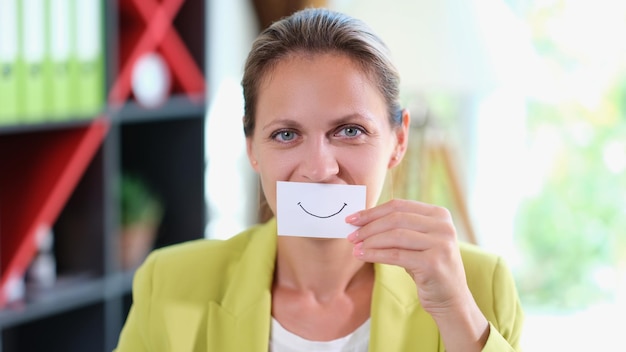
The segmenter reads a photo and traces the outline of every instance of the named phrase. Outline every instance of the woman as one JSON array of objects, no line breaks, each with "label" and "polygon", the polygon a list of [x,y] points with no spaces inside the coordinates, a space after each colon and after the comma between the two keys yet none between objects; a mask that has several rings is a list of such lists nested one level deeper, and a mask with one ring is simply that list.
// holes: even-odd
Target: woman
[{"label": "woman", "polygon": [[386,173],[401,161],[407,146],[410,115],[398,106],[399,77],[382,42],[361,21],[324,9],[306,9],[273,24],[257,38],[248,57],[242,82],[245,101],[244,129],[250,163],[259,175],[269,208],[276,214],[276,181],[366,185],[366,209],[346,217],[345,221],[358,229],[343,239],[325,239],[276,235],[276,218],[254,227],[226,241],[201,240],[155,251],[137,272],[133,288],[134,303],[120,338],[118,351],[464,351],[513,351],[519,349],[522,313],[513,279],[500,258],[458,241],[449,212],[443,208],[414,201],[394,200],[378,205]]}]

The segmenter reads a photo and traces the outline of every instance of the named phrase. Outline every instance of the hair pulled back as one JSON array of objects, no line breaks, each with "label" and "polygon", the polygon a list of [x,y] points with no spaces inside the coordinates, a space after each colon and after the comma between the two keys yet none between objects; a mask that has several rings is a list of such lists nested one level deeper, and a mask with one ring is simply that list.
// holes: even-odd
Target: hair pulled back
[{"label": "hair pulled back", "polygon": [[297,12],[272,24],[257,37],[246,60],[242,82],[244,101],[244,114],[243,125],[245,136],[249,137],[253,134],[255,126],[255,112],[260,86],[264,79],[282,59],[295,54],[316,54],[337,53],[351,58],[377,85],[386,102],[390,122],[394,125],[401,124],[399,97],[399,75],[395,66],[391,60],[388,48],[382,41],[364,22],[344,14],[321,8],[308,8]]}]

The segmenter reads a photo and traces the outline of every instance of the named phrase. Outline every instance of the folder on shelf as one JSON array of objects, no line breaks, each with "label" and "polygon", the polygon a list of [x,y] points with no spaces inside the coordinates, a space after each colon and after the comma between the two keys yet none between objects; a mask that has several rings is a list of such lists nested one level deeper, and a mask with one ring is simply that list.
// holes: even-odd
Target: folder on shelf
[{"label": "folder on shelf", "polygon": [[19,41],[18,34],[18,15],[17,0],[0,0],[0,125],[15,124],[18,119],[18,84],[16,68],[18,56],[18,45]]},{"label": "folder on shelf", "polygon": [[47,91],[46,82],[47,76],[45,73],[46,66],[45,19],[45,4],[44,0],[23,0],[19,2],[21,5],[20,12],[21,30],[20,44],[22,65],[20,78],[18,78],[23,80],[21,95],[20,106],[22,121],[27,122],[37,122],[43,120],[46,114],[46,95]]},{"label": "folder on shelf", "polygon": [[50,68],[49,73],[50,77],[50,89],[48,93],[50,112],[51,118],[56,120],[61,119],[65,119],[73,115],[72,106],[72,85],[70,71],[70,60],[73,53],[71,19],[71,0],[48,0],[48,9],[47,13],[49,29],[47,32],[47,39],[49,55]]},{"label": "folder on shelf", "polygon": [[104,67],[103,4],[102,0],[73,0],[74,31],[75,35],[77,75],[75,95],[77,112],[79,116],[92,117],[103,110],[105,89],[104,78]]}]

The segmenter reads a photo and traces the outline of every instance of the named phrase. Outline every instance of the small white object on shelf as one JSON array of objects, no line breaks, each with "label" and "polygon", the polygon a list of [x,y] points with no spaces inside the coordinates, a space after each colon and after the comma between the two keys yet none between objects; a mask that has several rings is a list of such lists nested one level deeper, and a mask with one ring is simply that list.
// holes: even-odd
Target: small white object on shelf
[{"label": "small white object on shelf", "polygon": [[56,279],[56,262],[53,250],[54,238],[52,229],[48,226],[41,226],[38,231],[36,236],[38,252],[31,263],[26,275],[26,279],[29,285],[41,288],[49,288],[55,285]]},{"label": "small white object on shelf", "polygon": [[164,59],[156,52],[145,53],[134,62],[131,80],[131,84],[133,93],[138,103],[145,107],[152,108],[157,107],[167,100],[170,92],[171,82],[171,78],[168,65]]}]

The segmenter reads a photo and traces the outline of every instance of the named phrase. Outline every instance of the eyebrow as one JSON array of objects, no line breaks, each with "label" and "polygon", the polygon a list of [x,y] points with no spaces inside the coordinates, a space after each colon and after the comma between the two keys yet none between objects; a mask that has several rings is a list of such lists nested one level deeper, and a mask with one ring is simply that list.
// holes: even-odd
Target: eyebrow
[{"label": "eyebrow", "polygon": [[[371,116],[358,113],[352,113],[330,121],[329,125],[334,126],[346,124],[352,122],[356,120],[371,122],[374,120]],[[297,128],[302,127],[300,123],[294,120],[286,118],[288,119],[282,119],[274,120],[269,123],[262,128],[263,131],[270,129],[272,126],[277,125],[283,126],[287,128]]]},{"label": "eyebrow", "polygon": [[274,120],[267,124],[267,125],[263,126],[262,130],[265,131],[271,128],[273,127],[271,126],[277,125],[289,128],[295,128],[300,127],[300,123],[290,119],[277,119],[279,120]]},{"label": "eyebrow", "polygon": [[333,126],[334,125],[339,125],[348,123],[352,121],[357,120],[369,122],[373,122],[374,118],[373,117],[369,115],[365,115],[358,113],[354,113],[344,116],[332,121]]}]

